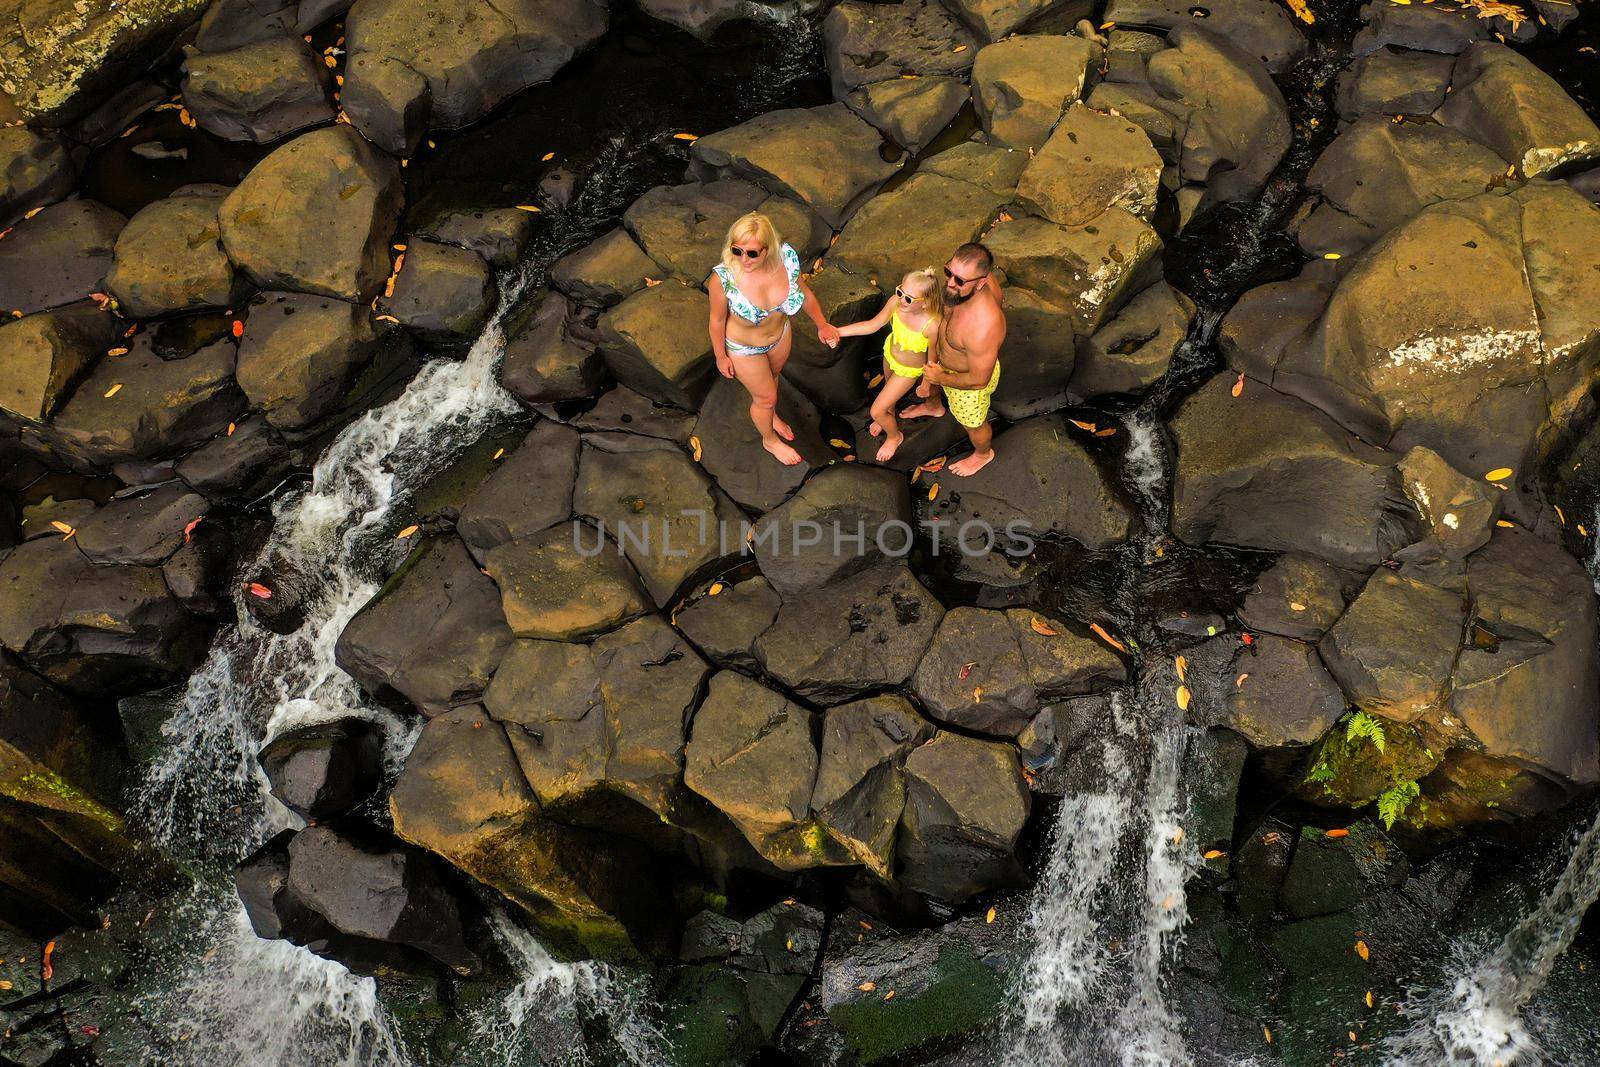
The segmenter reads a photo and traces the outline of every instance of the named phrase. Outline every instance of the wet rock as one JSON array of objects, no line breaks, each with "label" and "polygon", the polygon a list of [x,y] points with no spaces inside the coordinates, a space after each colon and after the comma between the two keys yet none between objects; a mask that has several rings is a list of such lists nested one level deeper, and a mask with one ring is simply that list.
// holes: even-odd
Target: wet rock
[{"label": "wet rock", "polygon": [[1082,396],[1143,392],[1164,374],[1187,335],[1195,314],[1195,305],[1187,296],[1161,281],[1139,293],[1117,314],[1079,344],[1068,390]]},{"label": "wet rock", "polygon": [[[641,196],[624,212],[624,226],[651,260],[661,268],[645,270],[645,276],[659,278],[663,271],[692,287],[703,285],[720,259],[723,242],[732,223],[741,216],[758,208],[767,198],[767,193],[753,182],[730,178],[673,186],[656,186]],[[642,278],[632,289],[648,284]]]},{"label": "wet rock", "polygon": [[[813,329],[802,328],[792,333],[793,347],[782,377],[822,410],[832,412],[864,412],[868,403],[867,377],[862,373],[863,360],[871,360],[874,349],[870,338],[845,338],[835,350],[823,346]],[[884,295],[866,278],[849,272],[823,270],[810,278],[810,286],[829,322],[846,323],[872,317],[882,306]],[[881,352],[881,341],[875,348]]]},{"label": "wet rock", "polygon": [[694,411],[710,387],[716,369],[705,321],[707,303],[704,294],[674,279],[636,293],[605,313],[600,320],[600,350],[610,370],[620,382],[657,401]]},{"label": "wet rock", "polygon": [[197,47],[207,53],[224,52],[250,44],[295,33],[298,0],[212,0],[199,22],[195,42]]},{"label": "wet rock", "polygon": [[980,42],[945,6],[932,0],[909,0],[891,7],[853,0],[835,5],[823,23],[824,42],[835,99],[843,99],[849,92],[864,85],[911,75],[961,75],[971,66]]},{"label": "wet rock", "polygon": [[76,526],[75,536],[78,547],[91,562],[101,564],[157,565],[165,561],[190,538],[187,524],[202,517],[207,507],[204,499],[178,485],[169,484],[139,495],[117,498],[96,509]]},{"label": "wet rock", "polygon": [[810,471],[838,458],[821,436],[819,412],[811,402],[780,378],[776,411],[796,432],[792,443],[804,461],[795,467],[778,464],[763,448],[749,416],[750,396],[738,382],[717,376],[700,408],[693,435],[701,442],[701,465],[726,493],[744,508],[764,512],[776,507],[800,485]]},{"label": "wet rock", "polygon": [[1366,445],[1304,403],[1247,380],[1239,398],[1231,397],[1232,385],[1224,375],[1212,379],[1181,406],[1171,425],[1179,456],[1174,477],[1172,528],[1175,535],[1189,544],[1212,542],[1308,553],[1340,565],[1374,565],[1408,540],[1404,529],[1410,507],[1399,490],[1392,456]]},{"label": "wet rock", "polygon": [[485,567],[500,589],[505,618],[517,637],[573,641],[607,632],[653,608],[631,564],[601,533],[585,523],[562,523],[536,534],[498,545],[485,555]]},{"label": "wet rock", "polygon": [[1352,51],[1358,56],[1368,55],[1387,46],[1456,56],[1474,42],[1489,39],[1490,32],[1485,22],[1475,17],[1462,17],[1461,10],[1420,6],[1413,10],[1405,10],[1394,4],[1373,2],[1363,6],[1361,13],[1365,26],[1352,41]]},{"label": "wet rock", "polygon": [[1013,850],[1032,804],[1014,748],[1000,743],[975,740],[943,731],[905,757],[906,799],[897,847],[898,881],[908,889],[953,906],[984,890],[1017,883],[1021,874]]},{"label": "wet rock", "polygon": [[919,165],[918,173],[936,174],[972,183],[1008,197],[1014,192],[1029,159],[1026,153],[1011,148],[968,141],[925,158]]},{"label": "wet rock", "polygon": [[347,813],[371,797],[383,782],[382,734],[371,721],[349,718],[294,728],[278,734],[256,756],[269,782],[273,796],[302,818],[311,821],[328,819]]},{"label": "wet rock", "polygon": [[678,27],[704,41],[709,41],[720,27],[731,21],[772,21],[804,14],[811,15],[821,5],[811,2],[791,6],[766,0],[645,0],[641,8],[654,18]]},{"label": "wet rock", "polygon": [[568,422],[581,430],[630,433],[664,440],[690,447],[696,416],[680,409],[657,404],[623,385],[606,392],[588,409],[573,416]]},{"label": "wet rock", "polygon": [[[247,407],[247,400],[234,381],[235,349],[230,339],[213,343],[182,359],[166,360],[157,355],[146,332],[131,341],[131,350],[126,356],[100,361],[53,420],[52,431],[70,450],[94,464],[107,465],[132,459],[175,453],[216,436]],[[107,397],[114,385],[122,387]]]},{"label": "wet rock", "polygon": [[[690,176],[701,181],[737,176],[756,182],[773,193],[793,197],[816,213],[829,227],[839,228],[896,169],[881,153],[882,135],[841,103],[821,107],[786,109],[768,113],[734,127],[698,139],[691,148]],[[826,155],[812,150],[821,143],[830,146]]]},{"label": "wet rock", "polygon": [[270,143],[307,128],[332,121],[336,115],[327,98],[322,63],[298,37],[284,36],[271,38],[221,53],[189,55],[185,62],[183,89],[184,103],[200,127],[225,140]]},{"label": "wet rock", "polygon": [[756,640],[756,654],[766,671],[782,684],[807,698],[823,704],[839,703],[882,688],[903,684],[914,671],[944,613],[938,602],[903,565],[884,565],[784,601],[774,624]]},{"label": "wet rock", "polygon": [[914,153],[918,151],[948,125],[969,99],[967,87],[958,77],[908,77],[871,83],[845,97],[844,103],[897,144]]},{"label": "wet rock", "polygon": [[1303,827],[1279,895],[1287,913],[1296,918],[1307,918],[1347,910],[1381,889],[1398,887],[1405,879],[1409,866],[1404,854],[1372,823],[1362,820],[1349,827],[1346,836],[1333,837],[1313,827]]},{"label": "wet rock", "polygon": [[399,165],[365,141],[354,129],[340,125],[303,134],[279,148],[252,169],[223,203],[220,216],[223,242],[232,261],[262,289],[306,292],[364,303],[379,293],[390,272],[389,245],[403,202]]},{"label": "wet rock", "polygon": [[119,321],[87,301],[0,324],[0,409],[30,423],[41,423],[50,419],[97,360],[115,344],[120,334]]},{"label": "wet rock", "polygon": [[1044,35],[1018,36],[983,48],[977,55],[972,72],[973,98],[978,118],[993,142],[1023,150],[1043,145],[1065,109],[1081,95],[1089,66],[1095,57],[1092,44],[1076,36]]},{"label": "wet rock", "polygon": [[62,200],[71,193],[76,170],[63,140],[53,133],[35,131],[23,126],[0,128],[0,228],[10,227],[20,220],[27,212]]},{"label": "wet rock", "polygon": [[931,266],[937,271],[957,246],[981,237],[1005,201],[1004,197],[974,184],[934,174],[917,173],[895,189],[866,203],[851,219],[828,254],[828,264],[868,279],[881,290],[892,291],[906,271]]},{"label": "wet rock", "polygon": [[1357,59],[1340,75],[1335,106],[1341,118],[1351,123],[1365,115],[1430,115],[1444,102],[1454,62],[1449,56],[1385,47]]},{"label": "wet rock", "polygon": [[18,225],[0,245],[0,314],[10,315],[17,310],[29,314],[81,301],[104,288],[104,279],[111,268],[116,240],[127,220],[121,214],[94,200],[78,199],[51,205]]},{"label": "wet rock", "polygon": [[287,432],[306,430],[336,412],[383,344],[367,308],[338,299],[295,293],[263,293],[251,303],[239,348],[237,375],[239,386],[275,429]]},{"label": "wet rock", "polygon": [[506,346],[500,369],[501,382],[506,389],[528,404],[552,403],[591,396],[605,382],[605,364],[593,341],[575,337],[569,328],[570,304],[559,292],[540,293],[532,303],[511,312],[505,324]]},{"label": "wet rock", "polygon": [[1315,749],[1296,788],[1297,795],[1314,804],[1349,809],[1362,808],[1397,788],[1403,791],[1435,770],[1446,756],[1449,738],[1438,729],[1446,716],[1431,715],[1411,725],[1384,722],[1375,733],[1365,720],[1349,719],[1329,730]]},{"label": "wet rock", "polygon": [[751,544],[764,575],[781,596],[793,596],[866,569],[886,559],[907,555],[915,535],[910,524],[912,513],[905,479],[895,471],[842,464],[819,471],[796,494],[756,523]]},{"label": "wet rock", "polygon": [[433,108],[432,89],[426,77],[403,62],[381,54],[361,53],[349,58],[339,104],[354,127],[376,145],[392,155],[407,159],[416,153],[426,133]]},{"label": "wet rock", "polygon": [[617,542],[659,608],[668,606],[686,583],[711,572],[743,550],[743,513],[678,446],[664,441],[619,434],[586,434],[572,501],[574,513],[593,522]]},{"label": "wet rock", "polygon": [[758,576],[727,587],[716,596],[706,596],[694,601],[679,611],[674,620],[677,627],[713,662],[721,667],[754,672],[760,668],[753,649],[756,638],[770,626],[776,617],[781,601],[767,579]]},{"label": "wet rock", "polygon": [[[506,99],[528,87],[545,82],[604,32],[608,21],[606,8],[589,0],[562,0],[558,3],[517,0],[492,4],[483,0],[361,0],[351,8],[346,27],[351,62],[365,53],[385,57],[407,66],[425,78],[432,91],[431,126],[453,129],[471,124]],[[356,70],[351,66],[346,84],[357,86]]]},{"label": "wet rock", "polygon": [[1042,300],[1065,309],[1075,334],[1092,334],[1136,294],[1159,279],[1161,240],[1147,224],[1120,208],[1111,208],[1084,226],[1060,226],[1041,218],[1023,217],[998,223],[985,239],[1009,285],[1031,290]]},{"label": "wet rock", "polygon": [[1267,284],[1245,292],[1223,319],[1218,331],[1218,344],[1230,367],[1260,381],[1269,381],[1276,365],[1290,346],[1301,344],[1325,308],[1335,280],[1308,271],[1295,278]]},{"label": "wet rock", "polygon": [[1491,491],[1488,483],[1469,478],[1449,465],[1433,450],[1419,446],[1410,450],[1398,464],[1402,487],[1417,509],[1425,537],[1420,543],[1403,551],[1405,557],[1440,554],[1452,559],[1464,557],[1489,541],[1500,512],[1500,494]]},{"label": "wet rock", "polygon": [[1341,573],[1315,557],[1287,553],[1261,575],[1248,593],[1239,611],[1240,620],[1250,629],[1310,642],[1318,641],[1346,610]]},{"label": "wet rock", "polygon": [[1228,855],[1232,847],[1240,782],[1250,750],[1249,745],[1239,734],[1227,729],[1213,729],[1191,736],[1185,751],[1182,778],[1188,802],[1187,816],[1184,820],[1185,836],[1203,856],[1213,850],[1220,851],[1225,855],[1202,860],[1207,870],[1225,874],[1228,870]]},{"label": "wet rock", "polygon": [[479,699],[511,641],[511,631],[501,613],[500,594],[455,537],[432,538],[414,550],[403,569],[346,625],[335,647],[335,662],[369,692],[380,697],[398,692],[429,716]]},{"label": "wet rock", "polygon": [[[659,273],[659,267],[630,236],[627,230],[619,227],[578,250],[563,257],[550,268],[551,284],[575,301],[608,308],[646,286],[646,279]],[[709,274],[709,266],[702,276]]]},{"label": "wet rock", "polygon": [[268,488],[290,468],[289,450],[278,433],[262,416],[249,416],[236,422],[234,434],[221,434],[185,455],[176,465],[176,474],[189,486],[214,501],[254,496]]},{"label": "wet rock", "polygon": [[530,537],[571,517],[573,492],[578,470],[579,434],[568,427],[546,420],[538,422],[516,449],[505,457],[463,504],[455,528],[470,552],[481,562],[494,547]]},{"label": "wet rock", "polygon": [[1091,638],[1078,636],[1064,623],[1021,608],[1004,612],[959,606],[946,613],[912,679],[911,688],[933,719],[965,730],[1008,739],[1017,737],[1045,704],[1109,688],[1126,679],[1125,665],[1107,646]]},{"label": "wet rock", "polygon": [[394,292],[382,299],[381,308],[425,340],[437,342],[466,342],[478,336],[487,320],[494,300],[494,288],[488,264],[474,251],[414,238],[408,241],[403,267],[395,280]]},{"label": "wet rock", "polygon": [[1088,109],[1081,101],[1072,101],[1021,176],[1017,190],[1018,200],[1041,216],[1060,224],[1076,227],[1090,222],[1108,208],[1117,206],[1148,222],[1153,217],[1163,164],[1144,130],[1127,119]]},{"label": "wet rock", "polygon": [[1468,46],[1457,61],[1451,82],[1451,93],[1438,113],[1439,120],[1490,147],[1515,166],[1523,178],[1533,178],[1563,167],[1600,158],[1600,129],[1558,83],[1513,50],[1501,44],[1484,42]]},{"label": "wet rock", "polygon": [[1168,31],[1169,40],[1177,33],[1195,26],[1224,39],[1245,53],[1260,60],[1274,74],[1285,72],[1306,54],[1307,44],[1287,9],[1262,0],[1240,0],[1228,4],[1198,5],[1181,0],[1111,0],[1104,12],[1103,19],[1121,26],[1136,26]]},{"label": "wet rock", "polygon": [[[1242,735],[1257,751],[1307,746],[1318,739],[1346,712],[1345,696],[1318,656],[1316,646],[1270,634],[1256,635],[1251,646],[1244,646],[1229,634],[1217,637],[1207,648],[1210,656],[1194,655],[1196,664],[1214,662],[1215,695],[1201,683],[1195,683],[1194,715],[1208,723],[1224,725]],[[1220,663],[1211,659],[1220,654]]]},{"label": "wet rock", "polygon": [[114,264],[105,277],[106,291],[116,298],[123,314],[136,318],[153,318],[172,313],[229,307],[235,298],[234,272],[220,241],[218,210],[221,200],[211,196],[184,195],[156,201],[133,216],[117,238]]},{"label": "wet rock", "polygon": [[829,709],[823,721],[821,755],[810,805],[825,833],[860,863],[883,880],[891,878],[894,840],[905,799],[904,760],[908,752],[932,738],[936,729],[918,715],[909,702],[898,696],[878,696]]},{"label": "wet rock", "polygon": [[1277,818],[1269,816],[1245,838],[1232,864],[1237,888],[1235,898],[1240,911],[1247,917],[1259,921],[1270,919],[1277,911],[1277,895],[1287,869],[1297,834],[1293,827]]},{"label": "wet rock", "polygon": [[1441,701],[1460,645],[1466,607],[1456,593],[1380,569],[1319,644],[1323,659],[1352,702],[1366,710],[1402,722],[1411,722]]},{"label": "wet rock", "polygon": [[515,207],[495,208],[463,208],[446,206],[426,222],[416,224],[414,232],[429,239],[475,252],[496,270],[506,270],[517,264],[532,238],[537,226],[538,215]]}]

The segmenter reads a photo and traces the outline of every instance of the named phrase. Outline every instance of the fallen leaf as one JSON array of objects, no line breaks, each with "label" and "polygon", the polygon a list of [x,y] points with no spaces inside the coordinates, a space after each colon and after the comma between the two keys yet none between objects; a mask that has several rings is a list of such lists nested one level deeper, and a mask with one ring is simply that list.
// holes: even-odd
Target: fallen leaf
[{"label": "fallen leaf", "polygon": [[236,423],[230,422],[228,425],[225,436],[232,436],[236,429]]},{"label": "fallen leaf", "polygon": [[517,210],[533,213],[540,213],[542,209],[535,205],[516,205]]},{"label": "fallen leaf", "polygon": [[1038,616],[1034,616],[1031,621],[1030,626],[1034,632],[1043,636],[1058,636],[1058,632],[1051,627],[1042,619]]},{"label": "fallen leaf", "polygon": [[1209,861],[1224,857],[1226,854],[1223,850],[1217,849],[1212,849],[1205,852],[1202,858]]},{"label": "fallen leaf", "polygon": [[939,493],[940,487],[939,483],[934,483],[930,488],[927,495],[927,498],[930,502],[935,500]]},{"label": "fallen leaf", "polygon": [[859,984],[856,988],[860,991],[867,992],[873,992],[876,988],[876,983],[872,981],[867,981]]},{"label": "fallen leaf", "polygon": [[1327,831],[1325,836],[1334,839],[1340,839],[1349,835],[1349,830],[1345,828],[1335,828]]},{"label": "fallen leaf", "polygon": [[1290,602],[1289,605],[1290,609],[1295,612],[1302,612],[1306,610],[1306,605],[1299,602]]},{"label": "fallen leaf", "polygon": [[698,141],[700,135],[684,132],[680,132],[673,135],[673,139],[690,142]]},{"label": "fallen leaf", "polygon": [[272,598],[273,594],[271,589],[267,586],[259,582],[251,582],[247,587],[249,593],[254,596],[261,599],[268,600]]},{"label": "fallen leaf", "polygon": [[547,152],[544,156],[540,157],[542,162],[547,162],[551,160],[555,157],[555,153],[553,152]]},{"label": "fallen leaf", "polygon": [[1103,438],[1115,435],[1117,431],[1115,427],[1106,427],[1095,432],[1094,436],[1098,438]]},{"label": "fallen leaf", "polygon": [[1262,1028],[1266,1042],[1270,1045],[1272,1043],[1273,1039],[1272,1031],[1268,1027],[1264,1026]]},{"label": "fallen leaf", "polygon": [[1192,698],[1192,694],[1187,686],[1179,686],[1176,692],[1176,698],[1178,707],[1183,711],[1187,711],[1190,705]]},{"label": "fallen leaf", "polygon": [[953,53],[959,53],[963,52],[967,50],[969,46],[965,44],[956,46],[953,50],[952,49]]},{"label": "fallen leaf", "polygon": [[728,587],[719,582],[711,582],[711,588],[706,590],[706,596],[715,596]]},{"label": "fallen leaf", "polygon": [[981,686],[974,688],[972,694],[974,703],[978,703],[982,701],[983,690]]},{"label": "fallen leaf", "polygon": [[1494,482],[1502,481],[1511,477],[1513,473],[1512,468],[1502,467],[1490,471],[1485,474],[1484,478],[1489,481]]},{"label": "fallen leaf", "polygon": [[1180,826],[1173,834],[1172,841],[1175,846],[1180,846],[1185,838],[1185,832],[1184,828]]},{"label": "fallen leaf", "polygon": [[394,316],[387,314],[382,314],[375,316],[375,321],[390,322],[390,323],[399,324],[399,320]]},{"label": "fallen leaf", "polygon": [[1370,956],[1370,949],[1364,940],[1357,940],[1354,947],[1357,954],[1364,961],[1369,960]]},{"label": "fallen leaf", "polygon": [[103,394],[105,398],[110,398],[115,396],[122,388],[122,383],[115,383]]},{"label": "fallen leaf", "polygon": [[1372,991],[1368,990],[1365,994],[1364,1000],[1366,1005],[1369,1009],[1374,1007],[1374,997]]},{"label": "fallen leaf", "polygon": [[184,537],[185,543],[190,543],[193,531],[203,520],[204,516],[200,516],[190,521],[184,528]]},{"label": "fallen leaf", "polygon": [[960,680],[964,680],[969,676],[971,672],[977,665],[976,661],[963,664],[959,669],[958,676]]},{"label": "fallen leaf", "polygon": [[942,470],[948,461],[948,457],[940,456],[921,465],[919,469],[928,473],[937,473]]},{"label": "fallen leaf", "polygon": [[409,538],[418,532],[420,526],[413,524],[397,532],[396,539],[405,539]]},{"label": "fallen leaf", "polygon": [[839,438],[834,438],[829,440],[829,445],[835,448],[843,449],[847,449],[850,447],[849,443]]},{"label": "fallen leaf", "polygon": [[12,981],[0,979],[0,991],[11,991],[14,987]]},{"label": "fallen leaf", "polygon": [[646,276],[644,279],[645,284],[647,288],[658,286],[662,283],[662,279],[659,279]]},{"label": "fallen leaf", "polygon": [[874,389],[883,383],[883,376],[879,374],[871,378],[868,383],[869,387]]},{"label": "fallen leaf", "polygon": [[492,462],[500,460],[505,454],[505,450],[504,447],[497,449],[496,453],[490,458]]},{"label": "fallen leaf", "polygon": [[886,1001],[894,999],[895,994],[895,990],[890,990],[883,999]]},{"label": "fallen leaf", "polygon": [[1557,504],[1554,508],[1559,521],[1563,526],[1567,523],[1563,511]]},{"label": "fallen leaf", "polygon": [[1315,23],[1315,16],[1305,0],[1286,0],[1288,6],[1293,14],[1300,20],[1309,25]]},{"label": "fallen leaf", "polygon": [[992,924],[995,920],[997,912],[995,907],[991,906],[986,913],[986,924]]},{"label": "fallen leaf", "polygon": [[1096,431],[1098,427],[1095,423],[1076,419],[1069,419],[1071,423],[1079,428],[1092,433]]},{"label": "fallen leaf", "polygon": [[129,350],[127,347],[119,347],[108,350],[107,355],[109,357],[119,357],[128,354]]},{"label": "fallen leaf", "polygon": [[1115,638],[1109,633],[1098,623],[1090,623],[1090,629],[1105,642],[1120,652],[1126,653],[1126,646],[1120,641]]},{"label": "fallen leaf", "polygon": [[67,537],[71,537],[75,531],[74,527],[67,523],[60,520],[52,520],[50,525]]},{"label": "fallen leaf", "polygon": [[1237,377],[1235,382],[1230,391],[1232,396],[1236,398],[1242,394],[1244,388],[1245,376],[1242,372]]},{"label": "fallen leaf", "polygon": [[1244,681],[1250,676],[1248,672],[1244,672],[1238,676],[1235,681],[1236,688],[1241,687]]},{"label": "fallen leaf", "polygon": [[44,982],[49,982],[53,977],[54,972],[52,958],[57,945],[56,941],[50,940],[44,947],[41,965],[41,976]]},{"label": "fallen leaf", "polygon": [[1187,665],[1186,657],[1179,655],[1175,657],[1174,664],[1178,679],[1182,682],[1186,681]]},{"label": "fallen leaf", "polygon": [[1335,252],[1329,252],[1324,254],[1323,258],[1326,260],[1338,260],[1342,258],[1340,254]]}]

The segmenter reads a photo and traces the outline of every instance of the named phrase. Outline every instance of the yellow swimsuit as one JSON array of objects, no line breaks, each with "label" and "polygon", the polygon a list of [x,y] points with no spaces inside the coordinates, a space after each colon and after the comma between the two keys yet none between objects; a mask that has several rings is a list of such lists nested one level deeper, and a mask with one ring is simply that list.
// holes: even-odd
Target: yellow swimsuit
[{"label": "yellow swimsuit", "polygon": [[903,363],[896,359],[893,353],[896,345],[903,351],[926,353],[929,346],[929,338],[920,332],[905,325],[896,312],[891,315],[890,325],[891,333],[885,340],[884,359],[891,372],[897,376],[915,379],[921,377],[924,371],[923,366],[911,366]]}]

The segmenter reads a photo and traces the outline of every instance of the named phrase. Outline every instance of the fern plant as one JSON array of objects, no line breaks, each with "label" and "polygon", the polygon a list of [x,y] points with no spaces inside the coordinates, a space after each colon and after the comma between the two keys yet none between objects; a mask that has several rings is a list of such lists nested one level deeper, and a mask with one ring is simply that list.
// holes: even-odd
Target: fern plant
[{"label": "fern plant", "polygon": [[1363,710],[1358,710],[1350,718],[1346,727],[1346,741],[1354,741],[1361,738],[1369,739],[1381,755],[1385,751],[1386,739],[1383,727],[1378,718]]},{"label": "fern plant", "polygon": [[1391,829],[1394,823],[1420,795],[1420,785],[1414,780],[1408,780],[1396,784],[1379,796],[1376,802],[1379,816],[1386,830]]}]

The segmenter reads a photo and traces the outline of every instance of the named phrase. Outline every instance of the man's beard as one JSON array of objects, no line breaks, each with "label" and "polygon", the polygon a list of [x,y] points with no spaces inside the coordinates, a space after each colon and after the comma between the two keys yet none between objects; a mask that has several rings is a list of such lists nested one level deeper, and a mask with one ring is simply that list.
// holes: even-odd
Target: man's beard
[{"label": "man's beard", "polygon": [[953,292],[947,288],[944,292],[943,299],[945,306],[957,306],[965,303],[977,292],[975,287],[973,292],[963,295],[958,292]]}]

